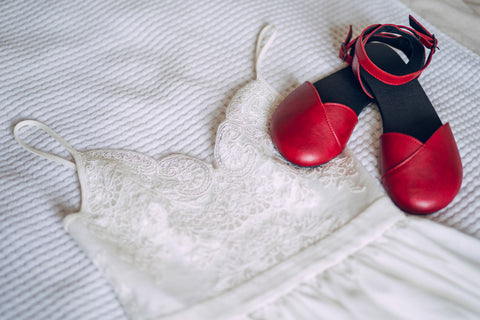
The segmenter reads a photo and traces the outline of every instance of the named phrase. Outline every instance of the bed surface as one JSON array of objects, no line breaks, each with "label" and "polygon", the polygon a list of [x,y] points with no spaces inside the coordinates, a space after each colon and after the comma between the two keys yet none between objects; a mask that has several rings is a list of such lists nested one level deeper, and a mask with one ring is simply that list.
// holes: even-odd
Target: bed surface
[{"label": "bed surface", "polygon": [[[464,165],[464,180],[459,195],[447,208],[427,218],[480,238],[480,108],[480,61],[478,44],[461,38],[461,31],[448,32],[468,44],[469,50],[398,1],[262,1],[137,1],[31,1],[0,2],[0,5],[0,189],[0,319],[125,319],[124,314],[109,284],[62,227],[61,220],[64,215],[77,211],[80,205],[80,191],[75,171],[29,153],[16,143],[12,134],[13,125],[22,119],[35,119],[46,123],[78,150],[105,148],[135,150],[157,158],[165,154],[182,153],[212,162],[216,128],[223,119],[226,106],[237,89],[254,77],[253,60],[256,38],[260,28],[269,22],[277,27],[277,36],[265,59],[264,78],[282,94],[286,94],[305,80],[314,81],[342,67],[337,51],[351,23],[356,36],[365,27],[374,23],[408,24],[408,13],[413,13],[439,40],[439,49],[420,81],[442,120],[450,123],[458,144]],[[370,105],[361,115],[348,147],[378,181],[378,158],[381,121],[376,106]],[[45,135],[33,130],[24,132],[21,136],[39,148],[68,156],[62,148]]]}]

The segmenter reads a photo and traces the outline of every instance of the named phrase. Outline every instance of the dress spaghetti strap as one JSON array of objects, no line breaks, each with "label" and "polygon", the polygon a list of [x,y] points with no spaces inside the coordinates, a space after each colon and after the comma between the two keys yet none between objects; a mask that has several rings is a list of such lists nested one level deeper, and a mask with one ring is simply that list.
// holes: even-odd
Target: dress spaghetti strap
[{"label": "dress spaghetti strap", "polygon": [[266,53],[273,41],[276,35],[276,28],[272,25],[266,25],[261,31],[258,36],[257,41],[256,47],[255,62],[255,71],[257,80],[262,79],[260,68],[262,62]]},{"label": "dress spaghetti strap", "polygon": [[75,160],[78,153],[77,151],[55,132],[49,127],[43,123],[35,120],[24,120],[17,123],[14,128],[13,134],[17,142],[23,147],[29,151],[33,153],[54,161],[74,170],[76,170],[76,166],[75,162],[71,161],[60,156],[37,149],[27,144],[20,138],[19,133],[20,130],[25,127],[36,127],[46,132],[68,150]]}]

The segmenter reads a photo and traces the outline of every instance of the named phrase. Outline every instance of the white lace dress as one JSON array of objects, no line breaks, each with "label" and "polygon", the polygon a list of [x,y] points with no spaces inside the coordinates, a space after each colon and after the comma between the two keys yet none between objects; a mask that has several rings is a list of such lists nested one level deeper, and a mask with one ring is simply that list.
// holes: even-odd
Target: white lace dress
[{"label": "white lace dress", "polygon": [[[274,148],[268,134],[268,119],[280,97],[260,76],[239,91],[228,106],[225,120],[218,129],[213,164],[184,155],[169,155],[157,160],[139,153],[117,150],[76,151],[45,125],[32,120],[19,123],[15,129],[16,138],[28,149],[77,169],[82,191],[82,205],[80,211],[65,218],[66,228],[110,281],[129,317],[133,319],[366,319],[472,319],[480,317],[480,243],[456,231],[419,218],[407,217],[399,211],[348,151],[326,164],[316,168],[300,168],[287,163]],[[18,136],[20,128],[33,125],[48,132],[72,153],[75,164],[25,145]],[[258,64],[268,43],[257,47]],[[260,36],[259,42],[264,44],[269,27]]]}]

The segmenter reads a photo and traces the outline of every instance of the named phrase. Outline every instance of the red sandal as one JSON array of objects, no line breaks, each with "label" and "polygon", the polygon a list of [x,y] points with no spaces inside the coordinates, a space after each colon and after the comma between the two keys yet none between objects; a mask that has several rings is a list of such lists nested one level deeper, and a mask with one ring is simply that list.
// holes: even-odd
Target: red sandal
[{"label": "red sandal", "polygon": [[358,121],[357,117],[364,107],[372,101],[362,90],[358,82],[353,75],[351,67],[347,67],[314,83],[306,82],[293,91],[279,104],[271,118],[270,129],[272,140],[278,150],[288,161],[301,166],[317,166],[327,162],[341,153]]},{"label": "red sandal", "polygon": [[[355,76],[366,95],[375,100],[379,108],[382,118],[384,133],[381,137],[381,162],[382,182],[393,201],[406,212],[417,214],[428,214],[442,209],[452,201],[460,189],[462,178],[462,166],[460,156],[449,124],[442,123],[417,79],[420,74],[429,64],[437,46],[437,39],[410,15],[410,27],[389,24],[369,26],[356,38],[350,41],[351,28],[339,56],[351,65]],[[401,51],[409,58],[407,64],[393,47]],[[431,50],[427,58],[425,48]]]}]

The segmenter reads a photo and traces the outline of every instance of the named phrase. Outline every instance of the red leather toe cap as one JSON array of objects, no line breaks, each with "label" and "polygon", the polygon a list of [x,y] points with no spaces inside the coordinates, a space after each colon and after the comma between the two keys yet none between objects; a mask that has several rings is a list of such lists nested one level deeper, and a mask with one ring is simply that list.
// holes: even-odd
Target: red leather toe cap
[{"label": "red leather toe cap", "polygon": [[303,166],[316,166],[327,162],[339,154],[345,146],[358,120],[354,111],[343,105],[335,103],[327,103],[323,104],[314,86],[309,82],[305,82],[291,93],[280,103],[272,116],[270,127],[271,136],[274,144],[282,155],[291,162]]},{"label": "red leather toe cap", "polygon": [[448,123],[438,129],[425,144],[408,135],[397,133],[386,133],[381,136],[381,161],[382,181],[392,200],[402,209],[407,212],[417,214],[428,214],[442,209],[452,201],[460,189],[463,174],[460,156],[452,133]]}]

